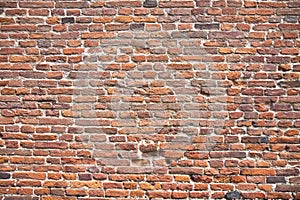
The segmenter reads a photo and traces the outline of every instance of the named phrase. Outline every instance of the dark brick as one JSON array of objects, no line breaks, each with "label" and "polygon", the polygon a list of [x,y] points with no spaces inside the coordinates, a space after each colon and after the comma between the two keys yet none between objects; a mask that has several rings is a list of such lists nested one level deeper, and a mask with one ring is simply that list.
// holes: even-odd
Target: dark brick
[{"label": "dark brick", "polygon": [[157,7],[158,3],[157,5],[157,0],[145,0],[143,4],[144,7],[149,8]]},{"label": "dark brick", "polygon": [[75,21],[74,17],[66,17],[61,19],[62,23],[62,24],[69,23],[74,23]]},{"label": "dark brick", "polygon": [[65,192],[64,189],[53,188],[52,187],[50,191],[51,195],[63,196]]},{"label": "dark brick", "polygon": [[144,30],[144,28],[145,24],[143,23],[135,23],[130,25],[130,29],[134,31],[140,31]]},{"label": "dark brick", "polygon": [[300,87],[300,81],[282,81],[278,83],[279,86],[285,88],[291,88]]},{"label": "dark brick", "polygon": [[79,180],[92,180],[92,175],[90,174],[79,174]]},{"label": "dark brick", "polygon": [[225,196],[226,199],[228,200],[237,199],[241,199],[241,193],[237,191],[229,191],[231,192],[227,192]]},{"label": "dark brick", "polygon": [[245,143],[267,143],[268,141],[268,137],[260,137],[250,136],[252,137],[248,136],[244,136],[246,137],[242,137],[242,142]]},{"label": "dark brick", "polygon": [[279,176],[295,176],[299,175],[299,170],[296,168],[288,168],[286,169],[277,169],[276,171],[276,175]]},{"label": "dark brick", "polygon": [[281,176],[270,176],[272,177],[267,177],[267,183],[286,183],[285,177]]},{"label": "dark brick", "polygon": [[38,47],[41,48],[49,48],[51,46],[51,42],[48,40],[38,40],[37,43]]},{"label": "dark brick", "polygon": [[300,192],[300,185],[277,185],[275,191],[280,192]]},{"label": "dark brick", "polygon": [[9,179],[11,175],[9,173],[1,172],[0,173],[0,179]]},{"label": "dark brick", "polygon": [[205,23],[203,24],[195,24],[195,28],[197,29],[204,30],[202,29],[206,30],[215,29],[219,29],[219,24],[215,23]]},{"label": "dark brick", "polygon": [[298,19],[298,16],[285,16],[284,19],[285,22],[292,23],[297,23]]},{"label": "dark brick", "polygon": [[293,71],[300,72],[300,65],[293,65]]}]

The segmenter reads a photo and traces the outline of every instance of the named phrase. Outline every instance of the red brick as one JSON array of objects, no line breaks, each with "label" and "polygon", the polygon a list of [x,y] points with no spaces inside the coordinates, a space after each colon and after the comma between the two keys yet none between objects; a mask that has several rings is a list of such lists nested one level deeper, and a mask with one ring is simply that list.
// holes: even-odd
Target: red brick
[{"label": "red brick", "polygon": [[129,192],[125,190],[116,190],[108,189],[105,194],[106,194],[107,197],[124,197],[128,196]]},{"label": "red brick", "polygon": [[291,194],[289,194],[285,192],[270,192],[269,194],[268,192],[267,198],[272,199],[290,199],[292,198]]},{"label": "red brick", "polygon": [[54,6],[54,2],[48,1],[44,1],[42,2],[31,2],[30,4],[26,2],[19,2],[19,5],[22,9],[22,7],[27,8],[53,8]]},{"label": "red brick", "polygon": [[187,1],[182,0],[180,1],[175,1],[171,2],[167,1],[160,1],[159,3],[159,7],[165,8],[168,7],[194,7],[194,1],[186,0]]},{"label": "red brick", "polygon": [[14,24],[15,22],[16,21],[12,18],[1,17],[0,19],[0,23],[3,24]]},{"label": "red brick", "polygon": [[5,14],[9,16],[12,15],[20,16],[21,15],[25,15],[26,14],[26,10],[24,9],[7,9],[5,13]]},{"label": "red brick", "polygon": [[46,173],[36,172],[14,172],[12,175],[13,178],[22,179],[27,179],[42,180],[46,179]]},{"label": "red brick", "polygon": [[68,146],[68,144],[64,142],[37,142],[35,143],[36,148],[53,148],[66,149]]},{"label": "red brick", "polygon": [[172,198],[177,199],[186,199],[188,197],[188,193],[187,192],[177,191],[173,191],[172,194]]},{"label": "red brick", "polygon": [[149,198],[171,198],[171,192],[167,191],[148,191],[148,194]]},{"label": "red brick", "polygon": [[271,176],[275,175],[275,170],[273,169],[267,169],[269,168],[263,169],[252,169],[248,168],[250,169],[242,169],[241,174],[244,175],[263,175],[268,176],[272,175]]},{"label": "red brick", "polygon": [[113,33],[108,33],[104,32],[102,33],[82,33],[82,39],[88,39],[86,38],[91,39],[107,38],[111,38],[115,37],[115,34]]},{"label": "red brick", "polygon": [[96,198],[153,198],[184,199],[227,198],[231,191],[239,190],[243,199],[262,199],[266,198],[289,199],[300,199],[298,188],[299,162],[300,157],[298,153],[300,119],[299,81],[299,16],[299,2],[293,1],[211,0],[148,1],[136,0],[91,2],[87,1],[37,1],[31,2],[8,1],[0,3],[0,31],[0,94],[0,148],[0,179],[1,192],[7,199],[28,199],[33,195],[48,200],[65,199],[70,200]]},{"label": "red brick", "polygon": [[140,1],[130,1],[124,0],[126,1],[114,2],[107,2],[106,5],[108,7],[121,7],[119,8],[126,7],[140,7],[142,6],[142,2]]},{"label": "red brick", "polygon": [[265,194],[261,192],[254,192],[248,193],[250,192],[246,193],[246,192],[244,193],[243,191],[242,196],[243,198],[250,199],[258,199],[256,198],[261,199],[265,198]]},{"label": "red brick", "polygon": [[2,31],[22,31],[35,32],[36,30],[36,26],[34,25],[2,25],[1,28]]},{"label": "red brick", "polygon": [[210,195],[210,193],[208,192],[203,192],[191,191],[190,193],[190,197],[193,198],[200,198],[200,199],[204,198],[204,199],[209,197]]}]

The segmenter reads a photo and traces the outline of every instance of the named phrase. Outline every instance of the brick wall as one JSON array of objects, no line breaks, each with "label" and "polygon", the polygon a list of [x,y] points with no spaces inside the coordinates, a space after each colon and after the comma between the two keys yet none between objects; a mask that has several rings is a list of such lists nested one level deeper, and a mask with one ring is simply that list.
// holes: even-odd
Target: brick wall
[{"label": "brick wall", "polygon": [[0,133],[0,200],[37,199],[47,200],[62,199],[66,200],[81,199],[233,199],[300,199],[299,154],[300,101],[299,88],[300,57],[299,53],[300,1],[205,0],[89,1],[0,1]]}]

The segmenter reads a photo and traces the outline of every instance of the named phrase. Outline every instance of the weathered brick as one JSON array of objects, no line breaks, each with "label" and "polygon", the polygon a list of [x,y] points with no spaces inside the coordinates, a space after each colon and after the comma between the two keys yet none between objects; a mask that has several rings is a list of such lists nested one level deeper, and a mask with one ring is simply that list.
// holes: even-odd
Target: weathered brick
[{"label": "weathered brick", "polygon": [[276,187],[275,191],[280,192],[299,192],[300,190],[300,189],[299,185],[276,185]]},{"label": "weathered brick", "polygon": [[129,192],[125,190],[116,190],[108,189],[106,192],[106,196],[111,197],[124,197],[128,196]]},{"label": "weathered brick", "polygon": [[75,20],[74,17],[65,17],[61,19],[62,24],[69,23],[74,23]]},{"label": "weathered brick", "polygon": [[23,179],[28,179],[43,180],[46,178],[46,173],[38,172],[15,172],[12,174],[12,178]]},{"label": "weathered brick", "polygon": [[8,179],[12,176],[10,174],[5,172],[1,172],[0,175],[0,179]]},{"label": "weathered brick", "polygon": [[167,191],[150,191],[148,192],[149,198],[171,198],[171,192]]},{"label": "weathered brick", "polygon": [[298,176],[299,174],[299,170],[296,168],[288,168],[286,169],[280,169],[276,170],[276,175],[281,176]]},{"label": "weathered brick", "polygon": [[194,2],[189,0],[185,1],[182,0],[178,1],[171,1],[173,2],[165,1],[159,1],[159,7],[165,8],[172,7],[194,7]]},{"label": "weathered brick", "polygon": [[251,176],[255,175],[254,176],[258,175],[273,176],[274,176],[276,172],[275,171],[274,169],[267,169],[269,168],[263,169],[260,168],[256,169],[252,169],[248,168],[250,169],[242,169],[241,174],[244,175],[253,175]]},{"label": "weathered brick", "polygon": [[35,32],[36,30],[36,26],[34,25],[2,25],[1,28],[2,31],[22,31]]},{"label": "weathered brick", "polygon": [[143,31],[145,26],[145,24],[143,23],[132,23],[134,24],[130,24],[130,29],[134,31],[139,31],[137,30]]},{"label": "weathered brick", "polygon": [[219,29],[219,24],[195,24],[195,28],[198,29],[209,29],[207,30],[215,29]]},{"label": "weathered brick", "polygon": [[55,7],[58,8],[85,8],[89,7],[89,2],[75,2],[69,1],[65,2],[63,1],[58,1],[60,2],[56,2]]},{"label": "weathered brick", "polygon": [[273,176],[275,177],[271,176],[273,177],[267,177],[267,183],[286,183],[285,177],[283,176]]},{"label": "weathered brick", "polygon": [[22,9],[22,7],[27,8],[53,8],[54,6],[54,2],[48,1],[43,1],[41,2],[33,2],[29,4],[28,2],[19,2],[19,5]]},{"label": "weathered brick", "polygon": [[295,167],[299,164],[299,129],[300,125],[299,71],[299,3],[295,1],[213,0],[188,0],[168,1],[164,0],[84,1],[37,1],[32,2],[18,1],[0,2],[0,79],[0,134],[0,164],[0,192],[8,199],[52,199],[129,198],[206,199],[237,198],[254,199],[298,199],[299,170]]},{"label": "weathered brick", "polygon": [[146,0],[145,2],[144,0],[143,6],[147,8],[150,8],[157,7],[157,0]]}]

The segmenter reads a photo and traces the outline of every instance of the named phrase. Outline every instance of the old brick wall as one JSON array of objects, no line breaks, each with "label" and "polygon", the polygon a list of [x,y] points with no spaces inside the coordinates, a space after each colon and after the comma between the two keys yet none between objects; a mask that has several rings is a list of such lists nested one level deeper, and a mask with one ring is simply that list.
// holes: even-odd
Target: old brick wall
[{"label": "old brick wall", "polygon": [[57,200],[90,199],[233,199],[300,199],[300,139],[299,134],[300,118],[299,74],[300,70],[299,41],[300,19],[300,0],[265,1],[241,0],[202,0],[62,1],[0,1],[0,133],[0,199],[10,200],[27,199]]}]

